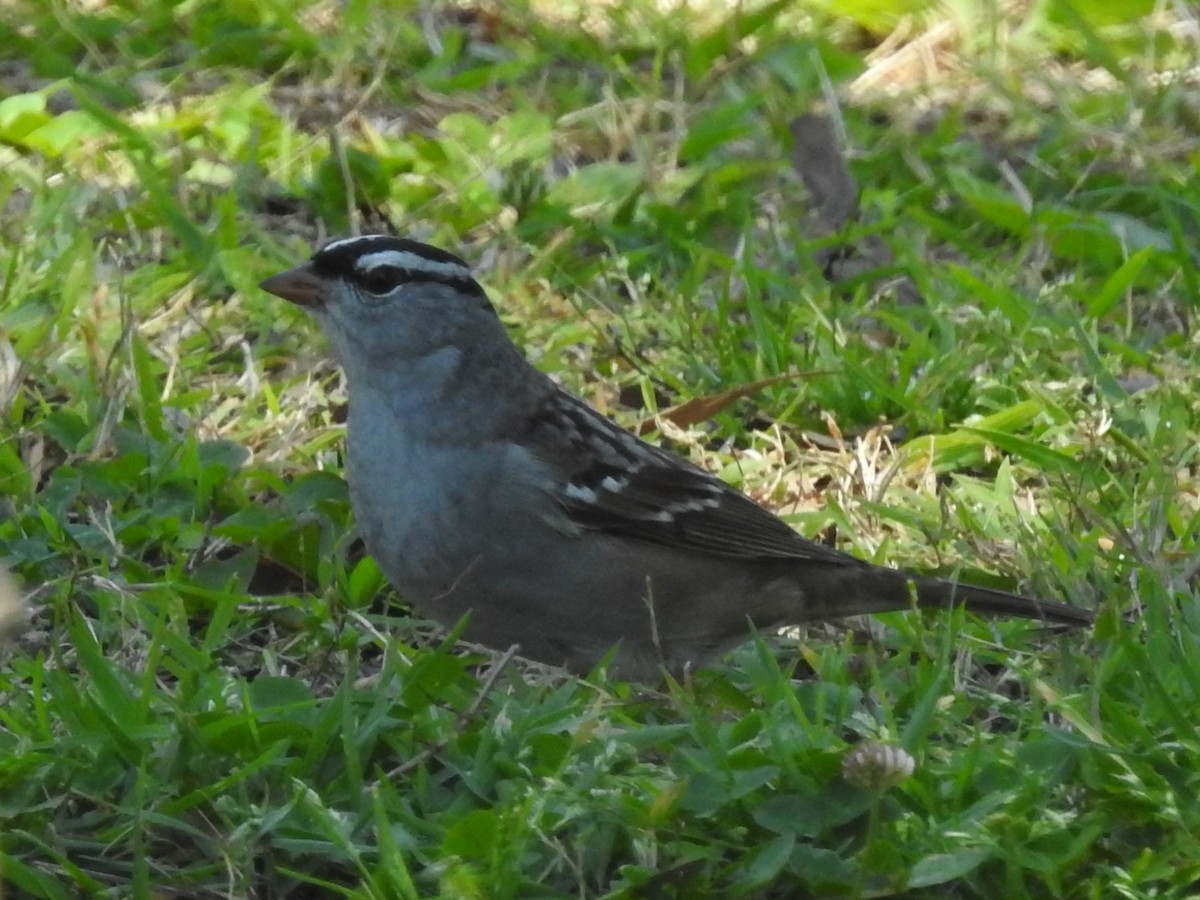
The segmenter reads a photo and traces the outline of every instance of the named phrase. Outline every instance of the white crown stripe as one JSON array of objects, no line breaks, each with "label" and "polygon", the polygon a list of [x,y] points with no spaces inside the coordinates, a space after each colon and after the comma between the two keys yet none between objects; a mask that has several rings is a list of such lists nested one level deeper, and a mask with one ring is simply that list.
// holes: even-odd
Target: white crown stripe
[{"label": "white crown stripe", "polygon": [[393,267],[412,272],[423,272],[440,277],[460,279],[468,279],[472,277],[470,271],[464,266],[456,263],[433,260],[413,252],[388,249],[362,255],[355,262],[355,268],[359,271],[365,273],[378,267]]},{"label": "white crown stripe", "polygon": [[369,243],[373,241],[374,236],[353,236],[329,242],[321,248],[321,252],[325,252],[356,243]]}]

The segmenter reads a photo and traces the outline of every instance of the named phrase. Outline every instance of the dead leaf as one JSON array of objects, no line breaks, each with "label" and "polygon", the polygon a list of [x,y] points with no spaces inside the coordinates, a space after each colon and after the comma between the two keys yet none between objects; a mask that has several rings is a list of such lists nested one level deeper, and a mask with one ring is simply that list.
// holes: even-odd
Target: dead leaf
[{"label": "dead leaf", "polygon": [[829,374],[828,371],[813,370],[804,372],[783,373],[731,388],[717,394],[693,398],[683,403],[659,412],[656,416],[645,418],[635,428],[636,434],[643,435],[656,429],[657,420],[664,419],[681,428],[687,428],[710,419],[735,402],[774,384]]},{"label": "dead leaf", "polygon": [[[791,128],[794,140],[793,165],[813,200],[814,214],[810,220],[813,237],[828,237],[838,235],[860,219],[859,188],[846,162],[832,118],[819,114],[808,114],[793,120]],[[829,283],[840,284],[892,265],[894,260],[890,249],[877,234],[864,234],[854,242],[842,241],[818,248],[812,255]],[[906,276],[878,277],[872,280],[893,293],[898,303],[909,306],[923,301],[915,284]]]},{"label": "dead leaf", "polygon": [[28,617],[26,609],[22,601],[15,581],[4,569],[0,569],[0,640],[7,640],[12,638],[26,627]]},{"label": "dead leaf", "polygon": [[859,189],[844,159],[833,123],[829,117],[818,114],[809,114],[796,118],[791,125],[794,140],[793,163],[813,201],[818,221],[827,233],[837,232],[857,217],[859,202]]},{"label": "dead leaf", "polygon": [[4,334],[0,334],[0,416],[6,416],[19,390],[23,371],[22,364],[10,342]]}]

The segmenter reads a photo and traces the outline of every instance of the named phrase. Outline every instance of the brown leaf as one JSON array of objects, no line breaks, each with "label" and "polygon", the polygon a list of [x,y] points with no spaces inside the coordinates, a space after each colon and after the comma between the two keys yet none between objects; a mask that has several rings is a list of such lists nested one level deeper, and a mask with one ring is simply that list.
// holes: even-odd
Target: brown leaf
[{"label": "brown leaf", "polygon": [[[794,140],[793,165],[811,196],[814,206],[811,229],[815,237],[827,237],[844,231],[859,219],[859,188],[845,160],[832,119],[822,114],[808,114],[793,120],[791,128]],[[893,254],[877,234],[865,234],[857,242],[846,241],[819,248],[812,255],[829,283],[838,284],[893,265]],[[905,275],[887,281],[885,289],[891,289],[900,305],[920,303],[922,298],[914,283]]]},{"label": "brown leaf", "polygon": [[645,418],[634,428],[637,434],[642,435],[654,430],[658,419],[664,419],[681,428],[687,428],[711,418],[738,400],[758,392],[764,388],[782,382],[829,374],[829,371],[812,370],[804,372],[794,372],[779,374],[734,387],[716,394],[694,398],[659,412],[657,416]]},{"label": "brown leaf", "polygon": [[857,217],[859,189],[846,163],[838,143],[838,138],[831,119],[825,115],[809,114],[796,118],[791,125],[794,140],[793,165],[813,200],[818,220],[824,231],[828,233],[839,231]]},{"label": "brown leaf", "polygon": [[0,641],[5,641],[15,636],[27,627],[29,614],[23,603],[16,583],[4,569],[0,569]]}]

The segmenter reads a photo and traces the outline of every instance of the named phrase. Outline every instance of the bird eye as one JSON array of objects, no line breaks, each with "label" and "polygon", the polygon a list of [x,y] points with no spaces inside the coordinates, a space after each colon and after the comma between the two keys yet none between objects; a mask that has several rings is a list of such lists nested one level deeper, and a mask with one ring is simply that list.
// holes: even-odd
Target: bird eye
[{"label": "bird eye", "polygon": [[403,271],[392,266],[379,266],[361,274],[359,281],[360,285],[369,293],[380,296],[387,294],[403,283]]}]

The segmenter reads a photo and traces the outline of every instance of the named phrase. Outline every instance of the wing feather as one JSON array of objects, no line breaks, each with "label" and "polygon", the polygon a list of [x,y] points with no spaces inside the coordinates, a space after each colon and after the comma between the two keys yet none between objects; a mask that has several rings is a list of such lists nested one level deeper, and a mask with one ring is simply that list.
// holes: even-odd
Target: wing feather
[{"label": "wing feather", "polygon": [[737,490],[681,458],[646,443],[570,395],[560,391],[554,394],[540,416],[527,422],[525,438],[530,449],[550,467],[558,481],[555,487],[560,506],[578,527],[687,551],[738,559],[792,559],[861,566],[862,562],[837,550],[805,539],[780,519]]}]

